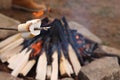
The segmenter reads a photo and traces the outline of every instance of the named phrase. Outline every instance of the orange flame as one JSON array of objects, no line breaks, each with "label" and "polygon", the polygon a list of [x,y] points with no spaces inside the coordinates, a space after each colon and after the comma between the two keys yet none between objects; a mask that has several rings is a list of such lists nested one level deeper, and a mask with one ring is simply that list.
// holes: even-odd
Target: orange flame
[{"label": "orange flame", "polygon": [[35,12],[32,13],[35,18],[39,18],[43,16],[45,13],[43,10],[39,10],[41,11]]},{"label": "orange flame", "polygon": [[37,43],[31,45],[31,48],[34,50],[33,53],[31,53],[30,57],[33,57],[39,54],[41,50],[42,46],[42,41],[38,41]]}]

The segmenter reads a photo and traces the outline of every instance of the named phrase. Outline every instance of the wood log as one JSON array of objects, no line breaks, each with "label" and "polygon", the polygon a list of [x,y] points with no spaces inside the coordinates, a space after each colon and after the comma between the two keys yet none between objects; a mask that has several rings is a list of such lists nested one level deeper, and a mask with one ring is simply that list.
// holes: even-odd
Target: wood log
[{"label": "wood log", "polygon": [[14,69],[15,69],[17,64],[19,63],[22,58],[23,60],[23,58],[27,52],[25,51],[29,50],[27,48],[25,49],[20,53],[15,55],[8,60],[9,65],[8,66],[9,68]]},{"label": "wood log", "polygon": [[70,72],[70,74],[73,74],[74,73],[71,65],[67,59],[66,61],[67,66],[68,64],[68,68]]},{"label": "wood log", "polygon": [[75,52],[70,44],[68,46],[68,51],[70,52],[68,52],[70,60],[74,70],[76,76],[77,76],[81,68],[80,62],[79,61],[77,57]]},{"label": "wood log", "polygon": [[116,56],[120,57],[120,50],[115,48],[103,45],[100,46],[101,50],[102,50],[108,54],[112,55],[116,55]]},{"label": "wood log", "polygon": [[9,44],[12,43],[12,42],[17,40],[17,39],[21,38],[21,34],[16,34],[12,36],[7,38],[7,39],[4,40],[0,42],[0,48],[4,47]]},{"label": "wood log", "polygon": [[38,80],[45,80],[46,76],[47,68],[47,60],[45,51],[44,51],[39,58],[37,65],[36,72],[37,73],[35,78]]},{"label": "wood log", "polygon": [[51,80],[58,80],[58,53],[59,52],[55,51],[52,56],[53,60],[52,65],[52,69]]},{"label": "wood log", "polygon": [[52,71],[51,73],[52,69],[51,65],[48,65],[47,68],[47,79],[50,80],[51,76],[51,75]]},{"label": "wood log", "polygon": [[33,66],[35,65],[36,61],[34,59],[29,61],[28,62],[25,67],[24,67],[20,73],[25,76],[26,76]]},{"label": "wood log", "polygon": [[24,39],[29,39],[34,37],[36,35],[31,34],[31,32],[22,32],[21,35]]},{"label": "wood log", "polygon": [[73,72],[72,68],[67,59],[65,59],[65,57],[63,53],[61,54],[60,63],[60,72],[61,76],[69,76],[70,78],[71,74],[73,74]]},{"label": "wood log", "polygon": [[13,49],[18,46],[22,43],[23,43],[24,39],[22,38],[19,39],[6,46],[0,50],[0,53],[2,53],[9,50]]},{"label": "wood log", "polygon": [[9,59],[16,54],[18,54],[21,50],[23,47],[24,46],[19,46],[11,50],[3,52],[4,53],[0,54],[0,58],[3,63],[7,61]]},{"label": "wood log", "polygon": [[29,56],[32,50],[31,50],[27,52],[24,57],[20,59],[18,63],[15,64],[17,64],[15,69],[12,71],[11,75],[15,76],[16,78],[18,75],[28,62],[29,58]]}]

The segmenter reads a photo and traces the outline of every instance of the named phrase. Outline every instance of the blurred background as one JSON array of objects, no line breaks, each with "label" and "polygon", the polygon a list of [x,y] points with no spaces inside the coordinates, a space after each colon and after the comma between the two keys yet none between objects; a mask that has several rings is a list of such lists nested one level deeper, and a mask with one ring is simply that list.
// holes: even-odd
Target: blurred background
[{"label": "blurred background", "polygon": [[53,18],[60,18],[65,15],[69,22],[70,21],[74,21],[78,22],[78,23],[83,25],[87,28],[92,32],[103,40],[103,44],[117,48],[119,48],[120,50],[120,9],[120,1],[118,0],[36,0],[36,2],[40,4],[44,4],[49,10],[45,12],[42,16],[37,16],[37,18],[34,14],[36,13],[34,12],[29,12],[18,9],[16,9],[12,8],[11,0],[0,0],[0,13],[4,14],[5,15],[13,18],[23,23],[24,22],[31,19],[38,18],[42,18],[40,17],[47,16]]}]

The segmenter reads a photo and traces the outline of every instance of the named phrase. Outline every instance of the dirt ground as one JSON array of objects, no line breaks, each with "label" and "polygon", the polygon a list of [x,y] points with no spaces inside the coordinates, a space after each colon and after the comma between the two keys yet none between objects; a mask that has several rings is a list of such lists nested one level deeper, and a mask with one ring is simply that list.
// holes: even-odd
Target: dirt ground
[{"label": "dirt ground", "polygon": [[[120,14],[120,9],[119,11],[120,5],[120,1],[116,0],[83,0],[50,0],[35,0],[39,3],[44,3],[48,6],[46,7],[49,7],[53,10],[49,13],[47,13],[47,16],[57,18],[55,17],[59,18],[63,16],[66,16],[68,20],[76,21],[77,22],[83,25],[89,29],[95,34],[103,40],[103,44],[104,44],[115,47],[120,49]],[[25,22],[27,20],[32,19],[34,18],[32,14],[32,12],[28,12],[20,10],[14,9],[1,9],[0,12],[6,15],[16,19],[22,22]]]}]

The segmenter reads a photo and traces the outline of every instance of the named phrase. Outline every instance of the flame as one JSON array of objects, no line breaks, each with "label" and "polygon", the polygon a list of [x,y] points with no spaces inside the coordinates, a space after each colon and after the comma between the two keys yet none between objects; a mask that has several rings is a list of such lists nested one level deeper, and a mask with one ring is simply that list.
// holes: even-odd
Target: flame
[{"label": "flame", "polygon": [[33,51],[30,56],[30,57],[34,57],[40,53],[42,46],[42,41],[40,41],[36,42],[36,43],[31,45],[31,47],[33,50]]},{"label": "flame", "polygon": [[32,13],[35,18],[39,18],[43,16],[45,13],[45,11],[43,10],[39,10],[41,11],[35,12]]}]

